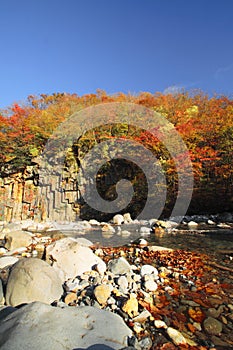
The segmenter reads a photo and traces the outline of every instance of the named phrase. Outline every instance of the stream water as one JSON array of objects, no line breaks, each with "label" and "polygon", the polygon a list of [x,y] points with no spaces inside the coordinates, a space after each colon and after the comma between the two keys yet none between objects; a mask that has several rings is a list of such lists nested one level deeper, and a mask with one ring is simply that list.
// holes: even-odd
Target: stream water
[{"label": "stream water", "polygon": [[[148,244],[161,246],[169,248],[189,250],[210,255],[217,255],[224,250],[233,250],[233,228],[229,229],[212,228],[210,226],[195,230],[183,229],[183,228],[173,231],[160,234],[158,233],[153,233],[146,235],[142,237],[150,243]],[[85,231],[85,233],[76,231],[70,231],[62,232],[66,235],[78,237],[84,237],[96,244],[102,246],[110,246],[115,247],[125,245],[133,242],[142,236],[139,230],[141,228],[134,225],[122,225],[120,230],[113,233],[111,232],[103,232],[97,228]],[[128,236],[126,231],[130,232]]]}]

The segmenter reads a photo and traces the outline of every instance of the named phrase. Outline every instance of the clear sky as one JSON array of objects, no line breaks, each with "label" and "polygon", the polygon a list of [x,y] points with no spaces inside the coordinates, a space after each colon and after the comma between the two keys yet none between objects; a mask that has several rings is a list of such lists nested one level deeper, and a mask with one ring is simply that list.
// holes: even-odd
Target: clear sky
[{"label": "clear sky", "polygon": [[99,88],[105,90],[109,93],[122,92],[137,93],[141,91],[160,92],[174,91],[180,88],[190,89],[199,88],[210,94],[215,93],[233,96],[233,0],[0,0],[0,108],[4,108],[12,103],[26,100],[28,95],[37,95],[41,93],[66,92],[79,94],[93,93]]}]

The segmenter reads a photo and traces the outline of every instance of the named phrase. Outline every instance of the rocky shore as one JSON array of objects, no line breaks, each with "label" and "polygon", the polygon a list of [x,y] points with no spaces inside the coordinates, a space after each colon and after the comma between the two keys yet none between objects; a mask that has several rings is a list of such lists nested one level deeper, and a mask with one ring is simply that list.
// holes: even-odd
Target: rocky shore
[{"label": "rocky shore", "polygon": [[[116,215],[110,223],[100,223],[94,220],[71,223],[36,223],[32,221],[26,221],[15,223],[2,223],[0,227],[0,303],[0,348],[4,350],[23,349],[47,349],[98,350],[123,349],[127,350],[180,349],[233,349],[233,280],[231,267],[222,270],[205,255],[179,249],[175,250],[148,244],[147,236],[165,230],[177,230],[176,222],[153,220],[140,222],[131,220],[130,215]],[[126,224],[136,227],[140,236],[136,241],[120,247],[107,247],[90,241],[85,238],[85,233],[97,227],[105,234],[130,235]],[[183,223],[191,230],[198,227],[203,223],[232,230],[232,214],[224,217],[186,217]],[[82,237],[75,237],[66,236],[65,232],[71,230],[84,233]]]}]

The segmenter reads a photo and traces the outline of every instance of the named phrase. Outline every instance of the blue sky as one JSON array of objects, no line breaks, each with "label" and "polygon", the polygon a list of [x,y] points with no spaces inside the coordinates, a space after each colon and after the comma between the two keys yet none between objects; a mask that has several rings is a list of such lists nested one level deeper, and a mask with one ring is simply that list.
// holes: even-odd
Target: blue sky
[{"label": "blue sky", "polygon": [[233,89],[233,0],[81,0],[0,0],[0,108],[4,108],[15,102],[25,101],[28,95],[37,95],[41,93],[66,92],[79,94],[92,93],[99,88],[105,90],[109,93],[122,92],[137,93],[141,91],[164,92],[175,91],[180,88],[191,89],[199,88],[210,94],[214,93],[232,95]]}]

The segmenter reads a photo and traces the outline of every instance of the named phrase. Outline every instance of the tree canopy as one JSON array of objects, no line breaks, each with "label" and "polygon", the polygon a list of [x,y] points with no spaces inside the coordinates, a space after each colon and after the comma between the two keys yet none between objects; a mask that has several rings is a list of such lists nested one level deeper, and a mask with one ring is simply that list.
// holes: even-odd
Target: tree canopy
[{"label": "tree canopy", "polygon": [[[175,126],[187,146],[192,163],[195,182],[192,207],[194,211],[208,210],[211,201],[213,210],[224,204],[224,210],[232,210],[233,158],[233,100],[226,96],[209,96],[200,91],[169,94],[141,92],[137,95],[121,93],[110,95],[99,89],[95,94],[90,94],[79,96],[75,94],[55,93],[51,95],[29,96],[25,102],[20,104],[13,103],[7,110],[0,112],[0,140],[1,152],[0,156],[1,176],[6,176],[12,171],[19,171],[32,163],[36,156],[40,155],[47,141],[59,124],[74,113],[88,107],[111,102],[129,102],[144,106],[159,113]],[[154,152],[161,163],[165,172],[168,185],[171,190],[168,198],[172,203],[172,188],[175,192],[177,179],[175,166],[165,147],[155,138],[142,129],[136,130],[133,126],[122,125],[108,125],[89,131],[74,143],[72,150],[74,154],[81,156],[87,153],[95,144],[114,137],[129,138],[141,143]],[[138,178],[134,180],[138,183],[141,175],[137,172]],[[102,183],[102,192],[107,190]]]}]

